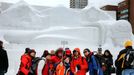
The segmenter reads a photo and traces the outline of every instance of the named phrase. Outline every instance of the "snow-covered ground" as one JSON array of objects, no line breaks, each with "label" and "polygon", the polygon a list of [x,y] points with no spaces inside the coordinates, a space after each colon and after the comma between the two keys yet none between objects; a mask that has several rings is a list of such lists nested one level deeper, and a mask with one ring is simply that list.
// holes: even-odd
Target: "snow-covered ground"
[{"label": "snow-covered ground", "polygon": [[129,22],[124,20],[117,21],[111,17],[105,12],[97,8],[93,7],[88,7],[84,9],[77,10],[63,7],[57,7],[47,8],[41,11],[37,10],[33,7],[25,2],[21,0],[21,2],[16,3],[0,14],[0,40],[3,40],[5,48],[7,51],[9,59],[9,69],[7,75],[14,75],[17,73],[20,61],[20,56],[24,53],[24,49],[27,47],[34,48],[37,52],[37,56],[41,56],[43,52],[45,49],[50,50],[56,49],[60,47],[68,47],[72,50],[76,47],[80,48],[82,53],[84,52],[82,52],[84,48],[88,48],[93,51],[96,51],[100,44],[104,51],[105,49],[109,49],[113,55],[115,60],[116,57],[118,53],[123,47],[123,45],[124,41],[128,40],[132,40],[133,42],[133,36],[131,26]]}]

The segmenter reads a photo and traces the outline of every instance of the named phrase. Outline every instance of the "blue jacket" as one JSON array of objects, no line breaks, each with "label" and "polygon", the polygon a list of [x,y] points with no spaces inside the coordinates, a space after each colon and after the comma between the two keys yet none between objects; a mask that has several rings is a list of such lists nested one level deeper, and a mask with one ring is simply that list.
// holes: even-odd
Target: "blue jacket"
[{"label": "blue jacket", "polygon": [[89,75],[97,75],[95,74],[99,75],[103,75],[103,72],[98,61],[95,57],[96,56],[92,55],[91,56],[88,60],[87,58],[88,64],[88,69],[89,67],[88,71],[89,69]]}]

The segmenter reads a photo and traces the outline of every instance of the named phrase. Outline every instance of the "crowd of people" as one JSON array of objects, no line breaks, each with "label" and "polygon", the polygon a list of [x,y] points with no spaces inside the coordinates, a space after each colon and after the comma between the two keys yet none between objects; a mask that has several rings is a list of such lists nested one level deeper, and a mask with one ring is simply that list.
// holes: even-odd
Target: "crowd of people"
[{"label": "crowd of people", "polygon": [[111,69],[113,65],[113,57],[109,50],[105,50],[104,54],[102,54],[102,48],[98,48],[98,52],[99,53],[95,54],[90,50],[87,48],[83,50],[83,52],[84,56],[81,55],[80,48],[75,48],[72,52],[69,48],[65,48],[65,50],[62,48],[58,48],[56,51],[52,50],[51,50],[50,54],[49,51],[47,50],[44,51],[42,56],[40,57],[35,57],[36,53],[37,52],[33,49],[27,48],[26,47],[25,52],[21,57],[21,61],[19,70],[17,75],[86,75],[87,72],[89,72],[89,75],[111,75]]},{"label": "crowd of people", "polygon": [[[103,54],[102,52],[102,48],[98,48],[98,49],[97,53],[92,52],[90,49],[86,48],[84,50],[80,50],[80,48],[75,48],[72,50],[71,50],[68,48],[62,49],[64,48],[59,48],[56,50],[51,50],[51,52],[48,51],[50,50],[44,50],[44,51],[41,57],[36,57],[36,51],[33,49],[27,48],[26,47],[25,52],[21,57],[21,61],[19,69],[17,73],[17,75],[86,75],[86,73],[89,73],[89,75],[111,75],[112,73],[116,73],[116,75],[134,75],[134,50],[132,47],[132,41],[129,40],[125,42],[125,49],[121,50],[114,63],[113,61],[113,57],[110,51],[111,50],[105,50]],[[5,55],[6,55],[6,51],[4,50],[2,46],[3,42],[1,40],[0,44],[1,48],[0,52],[0,60],[4,58],[1,57],[6,57],[7,62],[7,66],[3,66],[5,65],[5,61],[3,62],[0,61],[0,75],[4,75],[5,72],[6,74],[8,67],[8,57],[6,56],[1,56],[3,55],[5,51]],[[83,57],[81,51],[82,51],[84,55]],[[1,53],[2,49],[3,51],[3,53]],[[114,64],[115,62],[115,66],[114,68]]]}]

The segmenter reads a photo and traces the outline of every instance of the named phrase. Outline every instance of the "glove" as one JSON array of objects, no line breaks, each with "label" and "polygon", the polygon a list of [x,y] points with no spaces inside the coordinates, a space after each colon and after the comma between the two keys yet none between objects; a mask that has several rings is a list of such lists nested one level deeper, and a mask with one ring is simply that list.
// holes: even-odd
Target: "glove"
[{"label": "glove", "polygon": [[79,64],[76,66],[78,71],[79,70],[81,69],[81,68]]}]

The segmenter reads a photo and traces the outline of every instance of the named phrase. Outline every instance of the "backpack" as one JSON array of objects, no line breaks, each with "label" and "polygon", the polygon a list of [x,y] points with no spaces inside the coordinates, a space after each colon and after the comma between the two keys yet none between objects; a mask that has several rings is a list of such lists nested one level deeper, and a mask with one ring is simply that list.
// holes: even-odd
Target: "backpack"
[{"label": "backpack", "polygon": [[33,59],[32,62],[32,66],[30,68],[30,73],[33,73],[31,74],[36,75],[36,71],[39,61],[43,59],[39,57],[37,57]]},{"label": "backpack", "polygon": [[129,67],[129,68],[133,68],[134,70],[134,50],[128,50],[125,57],[125,65]]}]

